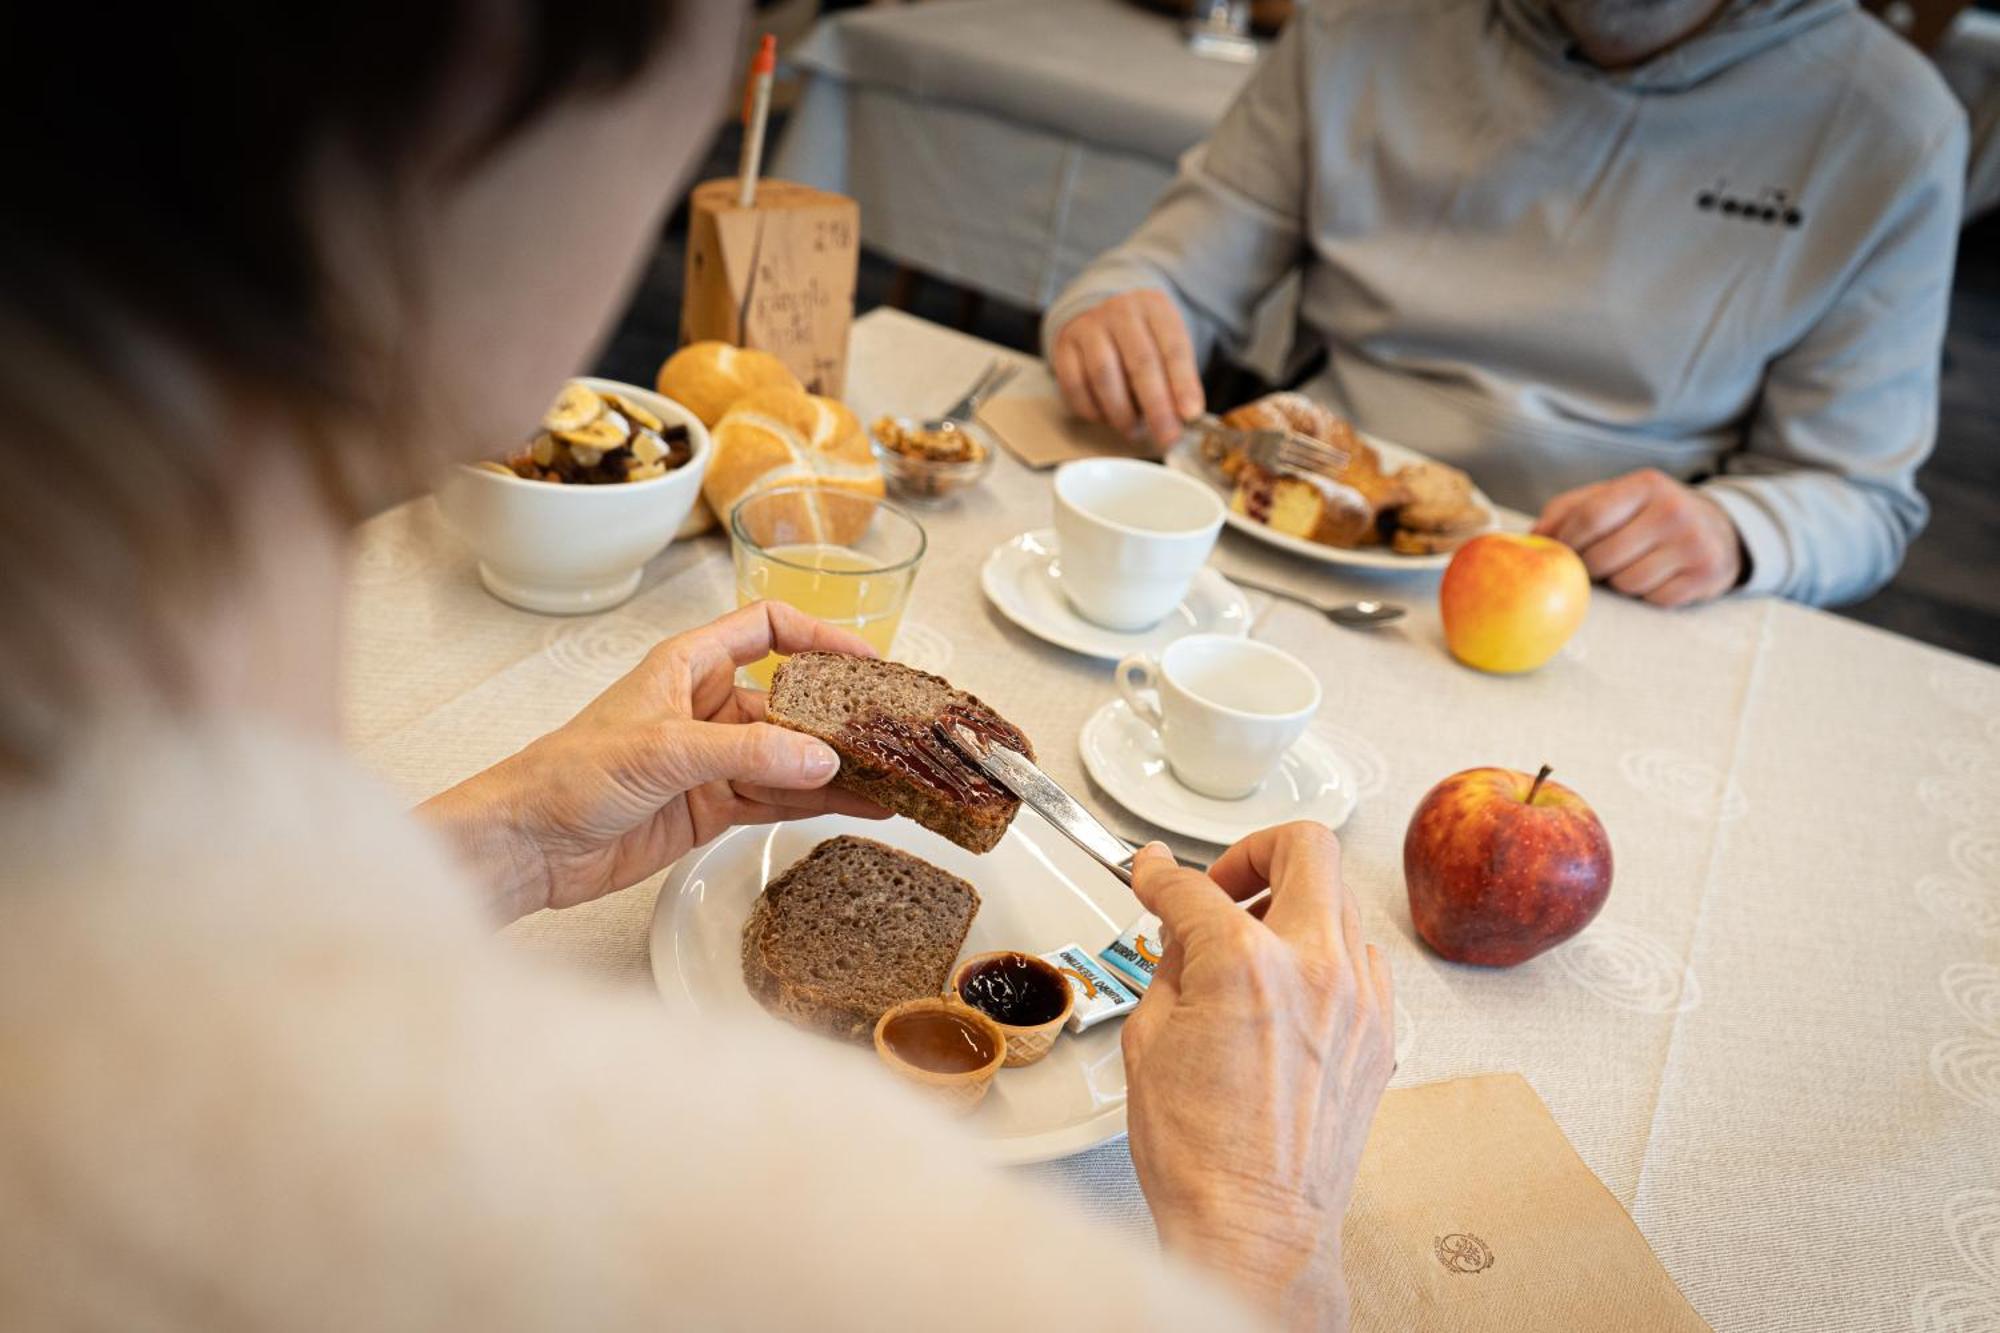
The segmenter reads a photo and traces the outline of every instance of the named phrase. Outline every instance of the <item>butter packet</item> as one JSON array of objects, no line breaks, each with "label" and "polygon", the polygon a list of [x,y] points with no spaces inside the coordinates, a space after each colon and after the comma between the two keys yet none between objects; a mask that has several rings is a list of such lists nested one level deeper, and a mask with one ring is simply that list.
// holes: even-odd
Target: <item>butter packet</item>
[{"label": "butter packet", "polygon": [[1139,1001],[1139,994],[1105,969],[1078,945],[1071,944],[1040,957],[1065,975],[1076,1000],[1066,1026],[1072,1032],[1079,1034],[1098,1023],[1131,1011]]},{"label": "butter packet", "polygon": [[1161,949],[1161,920],[1148,912],[1124,930],[1113,942],[1100,952],[1099,958],[1135,989],[1142,992],[1149,987],[1160,959]]}]

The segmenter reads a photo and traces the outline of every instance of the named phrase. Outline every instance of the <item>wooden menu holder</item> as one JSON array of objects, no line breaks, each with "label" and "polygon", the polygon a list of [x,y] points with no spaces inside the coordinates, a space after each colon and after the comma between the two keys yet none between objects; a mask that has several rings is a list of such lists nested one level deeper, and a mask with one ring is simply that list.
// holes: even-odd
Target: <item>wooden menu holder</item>
[{"label": "wooden menu holder", "polygon": [[854,199],[802,185],[766,178],[758,182],[754,208],[739,207],[736,179],[705,181],[692,191],[681,336],[683,342],[712,339],[771,352],[787,364],[813,393],[837,397],[843,392],[859,252],[859,209]]}]

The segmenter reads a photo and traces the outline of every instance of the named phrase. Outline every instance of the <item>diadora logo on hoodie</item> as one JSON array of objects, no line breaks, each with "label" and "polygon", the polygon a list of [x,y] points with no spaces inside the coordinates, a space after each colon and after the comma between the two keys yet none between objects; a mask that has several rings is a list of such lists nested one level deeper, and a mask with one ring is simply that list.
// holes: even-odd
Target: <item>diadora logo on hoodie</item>
[{"label": "diadora logo on hoodie", "polygon": [[1699,191],[1694,200],[1698,211],[1757,225],[1797,228],[1803,224],[1804,214],[1786,189],[1766,185],[1753,196],[1746,191],[1732,190],[1725,179]]}]

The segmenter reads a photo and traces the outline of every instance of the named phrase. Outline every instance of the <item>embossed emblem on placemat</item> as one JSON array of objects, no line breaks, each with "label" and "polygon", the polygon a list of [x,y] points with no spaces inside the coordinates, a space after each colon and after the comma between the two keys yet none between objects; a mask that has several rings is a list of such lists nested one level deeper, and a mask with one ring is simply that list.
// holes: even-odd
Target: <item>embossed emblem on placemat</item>
[{"label": "embossed emblem on placemat", "polygon": [[1476,1275],[1491,1267],[1495,1261],[1493,1253],[1483,1240],[1468,1233],[1452,1233],[1434,1239],[1434,1248],[1437,1259],[1446,1270],[1458,1274]]}]

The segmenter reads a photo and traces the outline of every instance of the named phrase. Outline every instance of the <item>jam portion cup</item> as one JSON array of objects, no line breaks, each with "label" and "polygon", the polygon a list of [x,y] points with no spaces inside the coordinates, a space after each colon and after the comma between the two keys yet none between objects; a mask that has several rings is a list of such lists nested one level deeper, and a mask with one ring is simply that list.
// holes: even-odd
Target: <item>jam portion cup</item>
[{"label": "jam portion cup", "polygon": [[952,995],[960,1002],[990,1018],[1006,1037],[1005,1065],[1011,1068],[1032,1064],[1047,1055],[1074,1008],[1074,992],[1060,970],[1042,959],[1022,952],[1002,950],[973,955],[958,967],[952,980]]},{"label": "jam portion cup", "polygon": [[921,997],[893,1006],[880,1017],[874,1030],[874,1046],[881,1060],[904,1079],[953,1112],[967,1113],[980,1103],[1007,1054],[1007,1039],[999,1023],[950,997]]}]

